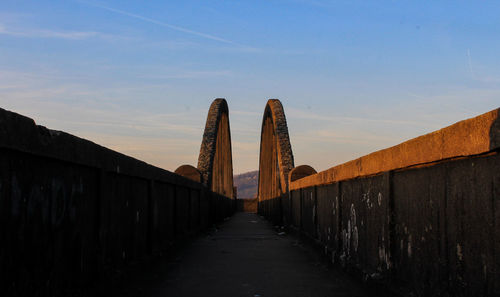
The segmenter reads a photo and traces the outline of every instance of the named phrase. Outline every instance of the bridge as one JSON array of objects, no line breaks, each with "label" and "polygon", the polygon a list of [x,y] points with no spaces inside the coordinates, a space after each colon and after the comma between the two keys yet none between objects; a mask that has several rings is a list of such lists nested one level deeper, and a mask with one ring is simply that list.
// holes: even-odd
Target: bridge
[{"label": "bridge", "polygon": [[72,135],[38,126],[32,119],[1,109],[0,114],[0,286],[1,296],[375,296],[500,296],[500,118],[498,109],[320,172],[307,165],[295,166],[284,110],[280,100],[270,99],[265,106],[261,130],[258,193],[258,214],[236,212],[238,200],[233,181],[232,156],[228,103],[223,99],[216,99],[209,108],[197,166],[185,164],[170,172]]}]

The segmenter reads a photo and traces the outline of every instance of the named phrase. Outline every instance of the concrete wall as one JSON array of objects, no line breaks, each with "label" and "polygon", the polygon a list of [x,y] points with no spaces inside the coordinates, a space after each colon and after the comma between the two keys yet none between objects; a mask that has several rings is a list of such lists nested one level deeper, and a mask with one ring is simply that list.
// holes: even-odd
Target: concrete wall
[{"label": "concrete wall", "polygon": [[258,204],[258,198],[253,198],[251,199],[237,199],[237,210],[241,212],[246,212],[255,213],[257,212]]},{"label": "concrete wall", "polygon": [[334,263],[338,263],[348,270],[366,279],[373,279],[384,282],[393,288],[406,294],[411,292],[416,296],[440,296],[446,294],[454,296],[497,296],[500,292],[500,243],[499,239],[500,209],[500,154],[494,154],[452,161],[424,167],[384,173],[372,176],[294,190],[290,193],[292,202],[282,198],[282,204],[289,204],[290,213],[284,213],[284,219],[291,227],[318,243],[331,258]]},{"label": "concrete wall", "polygon": [[199,183],[110,150],[83,139],[61,132],[35,125],[34,120],[0,109],[0,285],[3,296],[63,296],[75,288],[87,286],[132,263],[142,262],[153,257],[168,253],[174,247],[219,220],[232,214],[235,207],[233,201],[210,191]]},{"label": "concrete wall", "polygon": [[366,281],[381,283],[406,296],[500,296],[500,153],[498,109],[473,119],[467,120],[391,148],[374,153],[290,183],[290,191],[280,197],[265,201],[265,205],[260,206],[261,213],[276,223],[281,223],[312,240],[330,257],[331,261]]}]

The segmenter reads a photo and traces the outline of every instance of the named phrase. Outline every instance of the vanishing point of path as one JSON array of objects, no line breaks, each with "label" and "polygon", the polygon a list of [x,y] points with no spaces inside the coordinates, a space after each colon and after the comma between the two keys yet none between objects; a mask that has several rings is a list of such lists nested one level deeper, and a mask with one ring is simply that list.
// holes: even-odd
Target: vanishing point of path
[{"label": "vanishing point of path", "polygon": [[222,224],[217,232],[199,238],[179,253],[175,259],[171,259],[156,275],[158,281],[143,283],[143,289],[127,289],[126,296],[137,296],[214,297],[279,297],[368,296],[375,296],[374,292],[369,293],[357,282],[336,269],[332,269],[318,253],[307,246],[303,246],[295,236],[279,235],[268,221],[255,214],[247,213],[237,213]]}]

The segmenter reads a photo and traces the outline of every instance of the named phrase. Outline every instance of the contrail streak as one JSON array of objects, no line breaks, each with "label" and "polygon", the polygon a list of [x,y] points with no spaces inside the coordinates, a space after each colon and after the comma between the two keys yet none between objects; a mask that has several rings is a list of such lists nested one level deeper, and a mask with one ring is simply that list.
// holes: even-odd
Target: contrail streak
[{"label": "contrail streak", "polygon": [[195,31],[185,28],[170,24],[150,18],[121,10],[102,5],[100,4],[92,3],[82,0],[76,0],[79,2],[106,10],[119,14],[154,24],[174,30],[185,33],[224,43],[238,45],[235,42],[225,39],[216,36]]}]

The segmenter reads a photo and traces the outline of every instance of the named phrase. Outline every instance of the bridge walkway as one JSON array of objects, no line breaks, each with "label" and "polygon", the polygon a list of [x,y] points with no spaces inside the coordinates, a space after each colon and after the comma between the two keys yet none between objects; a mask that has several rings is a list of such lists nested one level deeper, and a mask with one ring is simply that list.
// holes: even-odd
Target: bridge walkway
[{"label": "bridge walkway", "polygon": [[199,238],[186,248],[157,275],[159,279],[154,284],[150,282],[142,284],[143,288],[124,288],[128,294],[119,295],[162,296],[194,296],[263,297],[296,296],[305,297],[328,296],[374,296],[374,292],[367,292],[360,283],[328,265],[314,249],[303,244],[293,236],[279,234],[269,222],[252,213],[236,213],[233,217],[220,226],[218,230],[212,234]]}]

